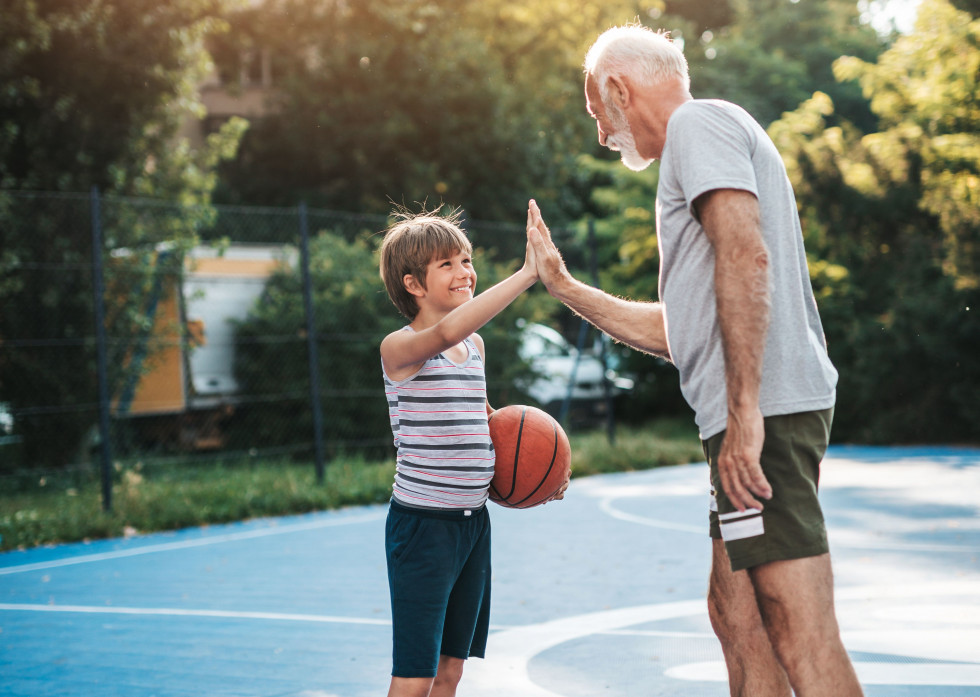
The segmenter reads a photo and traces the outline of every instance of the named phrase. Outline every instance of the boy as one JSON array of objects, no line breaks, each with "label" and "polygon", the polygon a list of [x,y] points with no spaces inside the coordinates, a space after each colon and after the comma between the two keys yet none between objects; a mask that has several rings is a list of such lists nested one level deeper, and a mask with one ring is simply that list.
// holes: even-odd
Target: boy
[{"label": "boy", "polygon": [[385,337],[380,348],[386,393],[397,456],[396,472],[386,528],[386,550],[393,623],[393,671],[388,697],[450,697],[455,695],[466,657],[484,657],[488,631],[490,588],[490,520],[485,506],[493,473],[494,453],[488,430],[489,405],[486,398],[483,340],[475,332],[538,280],[531,247],[521,270],[474,298],[477,277],[472,260],[472,247],[454,216],[446,218],[424,213],[407,216],[389,229],[382,245],[380,271],[390,299],[411,324]]}]

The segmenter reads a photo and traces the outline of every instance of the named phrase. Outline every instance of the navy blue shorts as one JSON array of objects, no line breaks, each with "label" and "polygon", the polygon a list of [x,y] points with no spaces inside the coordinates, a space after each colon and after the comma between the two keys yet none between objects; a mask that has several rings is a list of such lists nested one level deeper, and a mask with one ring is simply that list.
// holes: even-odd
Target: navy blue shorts
[{"label": "navy blue shorts", "polygon": [[418,509],[402,505],[392,499],[386,523],[386,551],[393,624],[393,677],[435,677],[440,654],[457,658],[484,657],[489,626],[491,575],[491,537],[490,518],[485,506],[471,511]]}]

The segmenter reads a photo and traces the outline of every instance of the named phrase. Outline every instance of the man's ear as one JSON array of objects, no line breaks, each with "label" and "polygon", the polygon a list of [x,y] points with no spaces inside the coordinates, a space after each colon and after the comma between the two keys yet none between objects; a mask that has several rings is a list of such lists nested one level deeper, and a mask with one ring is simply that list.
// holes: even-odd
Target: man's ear
[{"label": "man's ear", "polygon": [[620,76],[615,75],[608,77],[608,86],[610,98],[619,109],[623,110],[629,106],[631,99],[631,92],[629,83]]},{"label": "man's ear", "polygon": [[418,297],[423,297],[425,294],[425,289],[412,274],[407,274],[403,276],[403,284],[405,288],[409,293]]}]

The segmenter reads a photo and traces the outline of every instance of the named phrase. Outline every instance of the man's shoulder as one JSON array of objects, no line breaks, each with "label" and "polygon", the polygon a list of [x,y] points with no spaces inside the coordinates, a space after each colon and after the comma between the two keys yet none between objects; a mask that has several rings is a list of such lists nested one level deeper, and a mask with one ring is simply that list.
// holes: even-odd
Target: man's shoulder
[{"label": "man's shoulder", "polygon": [[670,120],[669,125],[675,125],[679,127],[699,123],[708,124],[724,122],[744,122],[745,120],[754,121],[753,117],[741,107],[734,103],[718,99],[691,99],[676,109]]}]

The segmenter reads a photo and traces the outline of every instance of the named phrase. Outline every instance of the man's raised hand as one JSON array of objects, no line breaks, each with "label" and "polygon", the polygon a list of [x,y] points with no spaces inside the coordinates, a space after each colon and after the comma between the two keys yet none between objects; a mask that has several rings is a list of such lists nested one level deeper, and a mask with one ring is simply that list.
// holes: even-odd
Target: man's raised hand
[{"label": "man's raised hand", "polygon": [[564,262],[559,251],[555,246],[548,228],[544,222],[536,202],[532,199],[529,203],[527,231],[529,243],[533,250],[534,258],[537,265],[538,277],[549,289],[567,272]]}]

